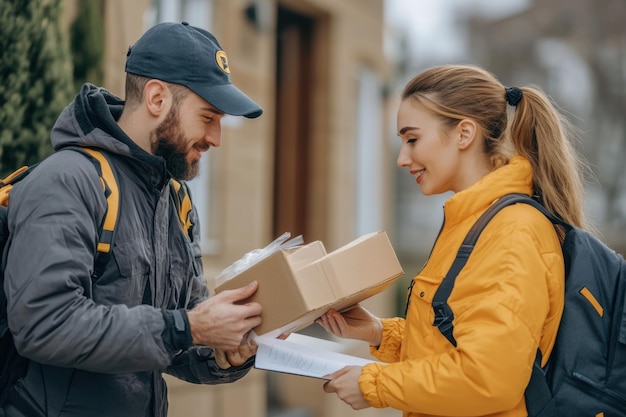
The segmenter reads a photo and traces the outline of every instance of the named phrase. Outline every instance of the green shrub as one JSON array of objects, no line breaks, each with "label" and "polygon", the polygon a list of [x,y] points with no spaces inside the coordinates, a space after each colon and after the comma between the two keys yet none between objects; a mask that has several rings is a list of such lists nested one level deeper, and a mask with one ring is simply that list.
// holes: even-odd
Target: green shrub
[{"label": "green shrub", "polygon": [[71,98],[73,93],[72,67],[69,57],[69,49],[60,27],[59,18],[61,11],[61,0],[0,0],[0,49],[1,53],[0,66],[0,178],[20,166],[37,162],[52,152],[49,137],[50,130],[58,116]]}]

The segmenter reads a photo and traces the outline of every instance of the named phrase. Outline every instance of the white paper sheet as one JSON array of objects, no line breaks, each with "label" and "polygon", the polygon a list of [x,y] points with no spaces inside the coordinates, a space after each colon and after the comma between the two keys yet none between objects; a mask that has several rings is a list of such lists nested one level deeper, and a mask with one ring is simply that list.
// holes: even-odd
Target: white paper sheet
[{"label": "white paper sheet", "polygon": [[255,368],[323,379],[329,374],[350,365],[362,366],[366,364],[374,362],[374,360],[338,353],[342,348],[341,344],[296,333],[292,333],[284,340],[262,336],[254,338],[258,348],[255,361]]}]

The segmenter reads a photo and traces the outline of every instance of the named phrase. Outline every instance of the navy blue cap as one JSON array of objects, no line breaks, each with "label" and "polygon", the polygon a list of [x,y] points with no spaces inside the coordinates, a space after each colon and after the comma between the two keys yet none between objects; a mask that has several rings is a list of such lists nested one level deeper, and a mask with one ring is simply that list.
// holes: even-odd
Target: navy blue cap
[{"label": "navy blue cap", "polygon": [[166,22],[158,24],[149,29],[134,45],[129,48],[126,64],[126,72],[167,82],[184,85],[216,108],[227,114],[255,118],[261,115],[263,110],[259,105],[235,86],[231,81],[227,57],[215,37],[206,30],[192,26],[185,22],[181,23]]}]

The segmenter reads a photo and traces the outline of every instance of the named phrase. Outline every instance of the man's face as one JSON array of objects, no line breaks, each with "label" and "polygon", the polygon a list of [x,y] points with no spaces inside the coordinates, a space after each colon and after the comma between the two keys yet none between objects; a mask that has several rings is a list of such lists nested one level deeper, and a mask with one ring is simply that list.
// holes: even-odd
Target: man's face
[{"label": "man's face", "polygon": [[221,142],[221,120],[223,113],[209,104],[194,93],[190,92],[182,100],[179,105],[173,105],[165,119],[152,133],[153,154],[164,158],[169,172],[177,180],[189,180],[197,176],[199,172],[199,164],[202,153],[208,150],[212,146],[219,146]]}]

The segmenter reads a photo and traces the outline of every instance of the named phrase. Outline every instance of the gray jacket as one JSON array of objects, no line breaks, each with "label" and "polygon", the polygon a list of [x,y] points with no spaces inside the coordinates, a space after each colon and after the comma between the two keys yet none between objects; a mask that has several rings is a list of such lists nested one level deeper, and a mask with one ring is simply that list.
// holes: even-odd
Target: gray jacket
[{"label": "gray jacket", "polygon": [[[56,121],[51,138],[56,151],[11,191],[8,219],[10,234],[6,255],[5,290],[7,295],[9,325],[20,353],[31,360],[28,373],[16,386],[22,405],[27,404],[43,415],[58,416],[138,417],[167,415],[167,388],[161,374],[165,372],[190,382],[212,384],[232,382],[244,376],[251,367],[251,359],[242,367],[222,370],[216,366],[211,348],[190,346],[181,352],[172,340],[172,324],[167,319],[176,309],[189,309],[209,296],[203,279],[197,232],[190,239],[181,228],[169,188],[169,177],[164,160],[142,150],[124,134],[115,122],[121,113],[123,102],[103,89],[87,84]],[[107,258],[101,277],[92,277],[99,230],[107,205],[94,163],[79,151],[64,149],[69,146],[88,146],[106,151],[118,180],[120,196],[119,217],[111,256]],[[20,415],[10,405],[6,410],[7,416]]]}]

